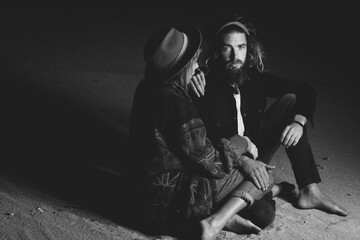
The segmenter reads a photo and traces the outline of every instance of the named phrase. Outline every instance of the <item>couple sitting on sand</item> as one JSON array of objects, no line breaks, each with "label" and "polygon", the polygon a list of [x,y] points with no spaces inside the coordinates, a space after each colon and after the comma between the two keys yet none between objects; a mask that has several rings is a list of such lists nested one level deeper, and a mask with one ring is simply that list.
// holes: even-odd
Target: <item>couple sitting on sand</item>
[{"label": "couple sitting on sand", "polygon": [[[137,87],[134,97],[130,122],[130,133],[135,166],[140,177],[139,194],[142,208],[141,213],[146,225],[154,234],[175,235],[201,239],[215,239],[222,229],[238,233],[257,233],[275,220],[275,204],[273,197],[281,195],[290,197],[296,186],[286,182],[275,184],[271,172],[276,167],[269,164],[275,152],[282,144],[292,165],[299,191],[296,197],[296,206],[303,209],[315,208],[343,216],[347,215],[348,211],[339,206],[323,193],[319,189],[317,184],[321,181],[307,135],[306,125],[312,121],[316,103],[316,94],[314,88],[308,84],[292,81],[264,72],[264,51],[256,37],[255,29],[240,16],[231,14],[222,16],[207,30],[207,39],[209,43],[209,56],[206,61],[207,71],[198,65],[198,59],[202,49],[202,33],[195,27],[189,26],[167,27],[161,29],[151,36],[145,45],[144,56],[147,65],[144,78]],[[275,102],[267,108],[267,97],[277,98]]]}]

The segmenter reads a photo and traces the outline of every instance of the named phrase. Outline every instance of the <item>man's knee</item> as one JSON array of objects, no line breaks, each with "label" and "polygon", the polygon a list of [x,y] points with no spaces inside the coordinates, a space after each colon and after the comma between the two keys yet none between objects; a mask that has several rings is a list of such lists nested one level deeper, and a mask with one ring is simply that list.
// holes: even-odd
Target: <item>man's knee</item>
[{"label": "man's knee", "polygon": [[263,229],[271,224],[272,224],[275,219],[275,202],[272,198],[271,192],[269,192],[269,193],[259,200],[255,201],[251,207],[247,210],[243,212],[240,212],[240,215],[246,219],[250,220],[253,223],[262,229]]},{"label": "man's knee", "polygon": [[296,100],[296,96],[297,95],[293,94],[288,93],[288,94],[283,95],[281,99],[280,100],[281,103],[289,107],[293,107],[295,104]]}]

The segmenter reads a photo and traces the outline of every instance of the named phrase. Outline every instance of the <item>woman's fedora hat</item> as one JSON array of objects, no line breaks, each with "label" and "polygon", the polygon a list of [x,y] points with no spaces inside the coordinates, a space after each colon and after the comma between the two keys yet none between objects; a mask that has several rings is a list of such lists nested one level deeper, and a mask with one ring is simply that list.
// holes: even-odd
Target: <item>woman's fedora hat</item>
[{"label": "woman's fedora hat", "polygon": [[178,74],[189,62],[201,46],[202,40],[202,36],[200,30],[193,26],[182,26],[180,27],[166,27],[154,33],[148,40],[144,49],[144,58],[147,65],[146,68],[146,75],[154,79],[153,80],[161,82],[172,78]]}]

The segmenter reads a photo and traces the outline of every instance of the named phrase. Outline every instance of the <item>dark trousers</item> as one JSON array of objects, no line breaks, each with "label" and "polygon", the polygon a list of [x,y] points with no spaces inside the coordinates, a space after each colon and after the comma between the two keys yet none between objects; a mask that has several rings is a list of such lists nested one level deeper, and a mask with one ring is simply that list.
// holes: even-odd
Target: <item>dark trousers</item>
[{"label": "dark trousers", "polygon": [[[269,164],[274,154],[280,146],[280,137],[286,125],[290,124],[294,116],[294,108],[296,101],[295,95],[291,94],[286,94],[280,99],[273,103],[269,109],[265,112],[259,127],[258,135],[251,138],[257,146],[259,153],[258,159],[265,163]],[[314,157],[308,139],[307,131],[305,125],[303,134],[299,141],[295,146],[287,148],[285,150],[290,160],[299,189],[300,189],[312,183],[318,183],[321,181]],[[275,217],[275,202],[272,198],[271,190],[259,199],[254,201],[253,205],[249,208],[240,212],[239,215],[251,221],[255,224],[262,228],[266,227],[272,223]]]},{"label": "dark trousers", "polygon": [[[293,94],[286,94],[280,99],[273,103],[265,112],[259,127],[258,135],[253,138],[259,152],[259,157],[258,159],[268,164],[271,160],[274,154],[280,146],[280,140],[282,132],[286,126],[292,122],[294,115],[294,108],[296,101],[296,96]],[[311,147],[308,140],[307,130],[305,125],[303,134],[298,143],[294,146],[285,149],[287,155],[291,163],[295,178],[299,189],[300,189],[312,183],[318,183],[321,181]]]}]

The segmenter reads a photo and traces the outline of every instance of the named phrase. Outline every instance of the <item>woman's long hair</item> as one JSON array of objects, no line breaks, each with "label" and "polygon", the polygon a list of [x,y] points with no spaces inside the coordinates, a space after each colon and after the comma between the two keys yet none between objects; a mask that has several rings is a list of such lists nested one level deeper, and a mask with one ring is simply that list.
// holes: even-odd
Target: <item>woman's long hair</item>
[{"label": "woman's long hair", "polygon": [[165,82],[167,84],[175,83],[176,84],[182,88],[187,92],[188,92],[188,85],[194,73],[195,68],[194,70],[193,66],[197,61],[199,57],[202,50],[201,51],[201,47],[194,55],[191,59],[177,75],[173,78]]}]

